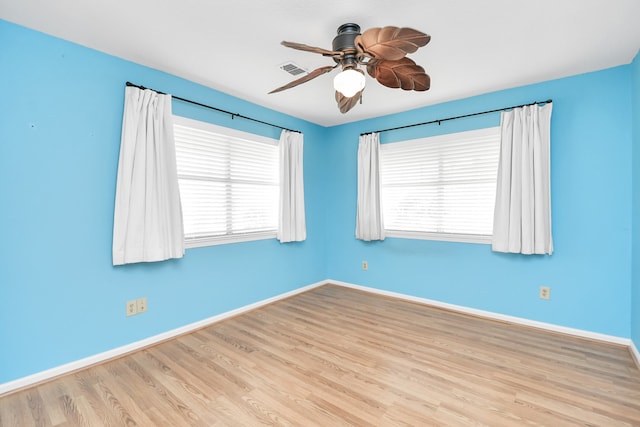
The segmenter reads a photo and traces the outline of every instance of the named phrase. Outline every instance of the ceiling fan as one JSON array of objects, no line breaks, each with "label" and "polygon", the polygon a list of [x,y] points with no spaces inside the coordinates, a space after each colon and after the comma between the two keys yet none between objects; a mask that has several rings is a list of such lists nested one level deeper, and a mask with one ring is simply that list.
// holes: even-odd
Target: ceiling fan
[{"label": "ceiling fan", "polygon": [[270,92],[275,93],[292,88],[327,73],[340,66],[343,71],[334,78],[335,97],[340,111],[345,113],[354,107],[361,98],[365,83],[365,75],[358,65],[364,65],[369,75],[385,86],[392,88],[400,88],[404,90],[425,91],[430,88],[430,78],[422,67],[406,56],[429,43],[431,36],[411,28],[401,28],[392,26],[368,29],[361,34],[359,25],[352,23],[340,25],[330,50],[293,42],[284,41],[280,44],[290,48],[321,54],[334,60],[336,65],[317,68],[308,74]]}]

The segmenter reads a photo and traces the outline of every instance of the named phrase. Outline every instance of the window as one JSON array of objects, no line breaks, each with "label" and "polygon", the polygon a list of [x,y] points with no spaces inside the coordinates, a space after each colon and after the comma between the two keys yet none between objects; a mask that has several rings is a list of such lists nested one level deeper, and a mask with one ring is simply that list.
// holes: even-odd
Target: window
[{"label": "window", "polygon": [[497,172],[500,146],[500,128],[496,127],[453,134],[385,144],[380,145],[380,179],[385,231],[388,236],[424,239],[475,242],[489,242],[492,234]]},{"label": "window", "polygon": [[174,116],[174,126],[178,177],[182,206],[186,247],[192,247],[251,240],[275,238],[278,220],[279,180],[279,153],[277,140],[263,137],[180,117]]}]

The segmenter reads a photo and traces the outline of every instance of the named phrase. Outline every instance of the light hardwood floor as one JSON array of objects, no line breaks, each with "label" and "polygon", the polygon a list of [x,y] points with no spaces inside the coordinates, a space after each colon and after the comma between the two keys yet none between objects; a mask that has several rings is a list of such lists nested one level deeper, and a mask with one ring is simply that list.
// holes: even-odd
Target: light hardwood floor
[{"label": "light hardwood floor", "polygon": [[135,353],[54,380],[47,383],[0,398],[0,426],[215,426],[291,425],[296,426],[481,426],[640,426],[640,373],[626,348],[483,319],[331,285],[327,285]]}]

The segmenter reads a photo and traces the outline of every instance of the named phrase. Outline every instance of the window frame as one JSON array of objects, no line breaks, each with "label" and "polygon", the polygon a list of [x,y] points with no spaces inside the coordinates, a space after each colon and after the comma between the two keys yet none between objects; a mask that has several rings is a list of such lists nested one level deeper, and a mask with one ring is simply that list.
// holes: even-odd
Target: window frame
[{"label": "window frame", "polygon": [[[214,133],[228,137],[241,139],[259,144],[266,144],[274,147],[279,151],[279,140],[218,125],[177,115],[173,114],[173,124],[183,126]],[[245,233],[235,233],[213,236],[205,236],[188,238],[185,236],[184,242],[187,249],[193,248],[245,242],[261,240],[274,239],[277,237],[277,232],[278,222],[276,218],[273,230],[249,232]],[[279,203],[280,183],[279,172],[278,174],[278,199],[275,203]],[[279,161],[279,153],[277,150],[275,158]],[[178,180],[180,180],[180,174],[178,174]]]},{"label": "window frame", "polygon": [[[411,239],[481,244],[491,244],[493,234],[477,234],[457,233],[410,230],[399,230],[389,229],[385,222],[385,233],[386,237]],[[472,135],[480,137],[492,136],[497,137],[498,159],[496,162],[496,181],[499,159],[500,137],[500,125],[490,127],[439,135],[385,143],[380,143],[381,181],[381,194],[383,182],[382,171],[382,165],[384,153],[384,147],[393,144],[406,144],[408,146],[438,141],[442,143],[455,142]],[[382,199],[383,209],[384,212],[384,199]],[[494,197],[494,206],[495,204],[495,195]]]}]

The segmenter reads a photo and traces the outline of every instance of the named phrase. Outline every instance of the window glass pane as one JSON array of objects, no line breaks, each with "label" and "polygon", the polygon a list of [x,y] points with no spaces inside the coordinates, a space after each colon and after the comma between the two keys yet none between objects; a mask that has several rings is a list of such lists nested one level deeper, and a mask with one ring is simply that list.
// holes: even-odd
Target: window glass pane
[{"label": "window glass pane", "polygon": [[[407,186],[402,187],[390,188],[383,187],[381,192],[382,196],[384,211],[384,219],[385,229],[390,230],[400,230],[426,232],[438,231],[438,216],[435,211],[437,209],[438,189],[432,186]],[[420,221],[415,220],[420,217]]]},{"label": "window glass pane", "polygon": [[428,138],[384,144],[380,147],[381,185],[385,230],[406,232],[451,234],[477,236],[490,236],[492,232],[500,133],[498,127]]},{"label": "window glass pane", "polygon": [[179,179],[180,194],[182,206],[185,238],[187,239],[199,236],[217,236],[226,234],[227,230],[226,211],[226,189],[227,185],[223,183],[189,179]]},{"label": "window glass pane", "polygon": [[[216,237],[222,242],[244,241],[253,234],[258,238],[275,237],[278,220],[279,178],[279,160],[278,141],[175,116],[174,126],[178,175],[181,194],[186,243],[209,241],[214,245]],[[240,236],[236,241],[233,236]]]},{"label": "window glass pane", "polygon": [[278,207],[277,203],[279,196],[279,186],[269,185],[233,184],[232,189],[233,198],[232,219],[234,232],[244,233],[249,232],[273,230],[278,220]]}]

